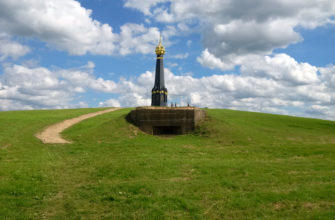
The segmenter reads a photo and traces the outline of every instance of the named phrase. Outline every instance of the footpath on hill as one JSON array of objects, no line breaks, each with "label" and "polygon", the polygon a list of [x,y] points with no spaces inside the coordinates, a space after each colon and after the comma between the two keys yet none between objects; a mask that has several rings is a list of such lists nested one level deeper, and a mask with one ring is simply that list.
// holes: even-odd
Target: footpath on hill
[{"label": "footpath on hill", "polygon": [[82,115],[78,117],[66,120],[52,125],[46,128],[40,132],[36,134],[36,137],[46,144],[62,144],[71,143],[70,141],[66,140],[61,137],[61,132],[77,123],[78,123],[86,119],[93,117],[110,112],[120,109],[121,108],[112,108],[110,109]]}]

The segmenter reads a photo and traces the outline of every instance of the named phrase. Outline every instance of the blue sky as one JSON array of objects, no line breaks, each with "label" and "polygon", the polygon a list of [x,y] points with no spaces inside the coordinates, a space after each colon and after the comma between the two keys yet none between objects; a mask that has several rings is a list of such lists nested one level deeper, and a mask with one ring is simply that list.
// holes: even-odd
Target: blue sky
[{"label": "blue sky", "polygon": [[241,0],[199,0],[196,5],[192,0],[125,0],[119,1],[99,0],[27,0],[23,2],[18,0],[0,0],[0,111],[32,109],[51,109],[108,106],[129,106],[150,105],[150,94],[154,81],[155,55],[154,50],[161,33],[166,48],[165,61],[166,86],[169,92],[169,102],[176,102],[180,105],[192,104],[199,107],[224,108],[329,119],[334,119],[335,113],[334,45],[335,33],[335,2],[328,0],[297,0],[292,3],[285,0],[255,1]]}]

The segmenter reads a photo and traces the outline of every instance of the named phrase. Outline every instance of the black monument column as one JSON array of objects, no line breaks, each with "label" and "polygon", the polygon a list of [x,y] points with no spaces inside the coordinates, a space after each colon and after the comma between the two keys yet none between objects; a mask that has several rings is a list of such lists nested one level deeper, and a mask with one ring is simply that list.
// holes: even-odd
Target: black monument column
[{"label": "black monument column", "polygon": [[165,51],[165,49],[161,42],[161,38],[157,47],[155,51],[157,55],[156,63],[155,82],[154,86],[152,90],[152,101],[151,105],[154,106],[167,106],[167,95],[168,93],[164,83],[164,71],[163,58]]}]

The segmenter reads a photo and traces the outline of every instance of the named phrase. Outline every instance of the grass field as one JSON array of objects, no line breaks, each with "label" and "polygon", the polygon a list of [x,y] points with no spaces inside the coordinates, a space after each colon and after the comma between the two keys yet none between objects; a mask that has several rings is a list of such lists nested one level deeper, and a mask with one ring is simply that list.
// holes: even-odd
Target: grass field
[{"label": "grass field", "polygon": [[171,219],[272,219],[276,218],[311,219],[334,219],[335,213],[335,122],[275,115],[225,110],[206,109],[209,117],[193,134],[171,137],[158,137],[145,134],[126,122],[125,116],[131,109],[124,109],[89,119],[72,127],[63,133],[66,138],[73,140],[73,144],[61,145],[43,145],[33,134],[50,124],[100,109],[0,112],[0,219]]}]

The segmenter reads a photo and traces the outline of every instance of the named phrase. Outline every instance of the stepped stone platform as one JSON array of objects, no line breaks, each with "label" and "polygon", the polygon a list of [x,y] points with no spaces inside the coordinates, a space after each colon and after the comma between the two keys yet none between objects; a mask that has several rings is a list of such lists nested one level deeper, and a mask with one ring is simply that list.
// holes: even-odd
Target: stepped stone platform
[{"label": "stepped stone platform", "polygon": [[143,131],[149,134],[158,135],[172,135],[185,134],[191,132],[195,127],[205,116],[205,111],[201,109],[194,107],[155,107],[152,106],[148,107],[137,107],[135,110],[131,111],[130,116],[133,122]]}]

